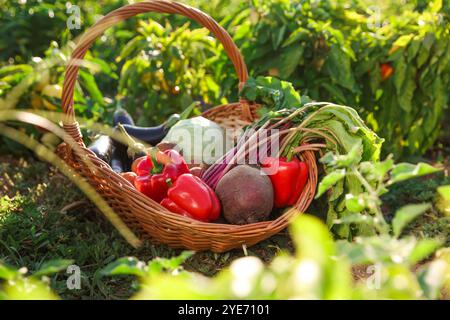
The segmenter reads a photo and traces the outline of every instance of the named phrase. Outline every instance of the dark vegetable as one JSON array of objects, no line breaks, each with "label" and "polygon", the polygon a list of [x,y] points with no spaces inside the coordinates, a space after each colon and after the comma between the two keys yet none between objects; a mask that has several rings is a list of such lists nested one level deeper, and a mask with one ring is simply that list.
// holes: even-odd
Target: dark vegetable
[{"label": "dark vegetable", "polygon": [[221,202],[225,219],[230,223],[240,225],[259,222],[267,220],[273,207],[274,196],[273,189],[270,179],[266,175],[262,175],[258,169],[245,165],[239,165],[228,172],[223,176],[219,182],[215,191]]},{"label": "dark vegetable", "polygon": [[[127,152],[128,147],[124,144],[123,144],[116,140],[114,140],[113,143],[114,146],[113,153],[110,165],[113,170],[118,173],[123,172],[129,171],[133,160],[128,157]],[[119,108],[114,112],[113,119],[113,124],[116,128],[118,124],[122,124],[135,125],[133,120],[126,110]]]},{"label": "dark vegetable", "polygon": [[88,149],[95,153],[97,157],[109,164],[110,162],[113,150],[113,142],[111,138],[109,136],[105,135],[100,135],[88,148]]},{"label": "dark vegetable", "polygon": [[111,158],[110,165],[113,171],[117,173],[120,173],[128,171],[127,164],[128,158],[126,155],[126,149],[125,152],[126,159],[124,159],[122,152],[117,146],[118,145],[114,145],[113,148],[112,156]]},{"label": "dark vegetable", "polygon": [[124,125],[125,124],[130,125],[134,125],[135,124],[132,118],[126,110],[119,108],[114,112],[113,119],[113,126],[117,126],[119,123]]},{"label": "dark vegetable", "polygon": [[180,118],[179,114],[174,114],[163,124],[153,127],[140,127],[128,124],[122,124],[127,133],[133,137],[152,145],[156,145],[161,142],[164,137],[165,137],[171,126],[173,126]]}]

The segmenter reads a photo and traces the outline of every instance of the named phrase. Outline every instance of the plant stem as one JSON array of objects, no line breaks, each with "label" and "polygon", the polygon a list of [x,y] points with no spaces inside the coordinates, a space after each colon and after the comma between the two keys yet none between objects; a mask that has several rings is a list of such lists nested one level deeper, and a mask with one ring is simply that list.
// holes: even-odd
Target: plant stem
[{"label": "plant stem", "polygon": [[[381,209],[379,205],[379,201],[377,201],[374,206],[373,211],[378,221],[375,221],[375,226],[378,231],[383,234],[389,232],[389,225],[384,218]],[[379,199],[378,193],[375,191],[369,183],[358,170],[354,165],[351,169],[351,171],[358,179],[370,195],[374,198]]]}]

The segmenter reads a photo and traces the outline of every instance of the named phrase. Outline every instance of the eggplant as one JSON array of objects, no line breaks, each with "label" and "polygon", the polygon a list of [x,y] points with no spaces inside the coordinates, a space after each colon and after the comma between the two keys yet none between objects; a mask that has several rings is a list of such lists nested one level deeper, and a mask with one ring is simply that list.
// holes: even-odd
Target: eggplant
[{"label": "eggplant", "polygon": [[180,118],[180,114],[172,114],[166,122],[158,126],[152,127],[140,127],[127,124],[123,124],[124,128],[129,135],[135,138],[154,146],[161,142],[167,134],[169,130]]},{"label": "eggplant", "polygon": [[[110,165],[111,167],[116,173],[127,172],[131,169],[132,159],[128,158],[127,152],[128,146],[125,145],[114,139],[113,144],[113,152]],[[113,126],[116,127],[120,124],[134,125],[134,122],[132,118],[126,110],[119,108],[114,112],[113,119]]]},{"label": "eggplant", "polygon": [[114,127],[118,125],[119,123],[125,125],[135,125],[135,124],[132,118],[126,110],[119,108],[114,112],[113,119],[113,125]]},{"label": "eggplant", "polygon": [[[117,173],[127,172],[126,163],[124,163],[124,160],[128,161],[128,157],[123,158],[121,154],[119,149],[115,146],[114,145],[113,149],[110,165],[113,171]],[[126,149],[125,152],[126,154]]]},{"label": "eggplant", "polygon": [[88,149],[92,151],[99,158],[105,162],[109,164],[111,159],[113,148],[113,142],[111,138],[109,136],[105,135],[100,135],[92,144],[88,146]]}]

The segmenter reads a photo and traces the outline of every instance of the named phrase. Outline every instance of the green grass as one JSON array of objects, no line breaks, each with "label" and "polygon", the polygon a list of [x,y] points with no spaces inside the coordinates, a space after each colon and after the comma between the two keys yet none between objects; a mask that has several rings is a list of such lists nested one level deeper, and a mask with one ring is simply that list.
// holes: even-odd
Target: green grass
[{"label": "green grass", "polygon": [[[62,272],[50,278],[52,288],[64,299],[113,299],[128,298],[135,292],[137,283],[130,277],[101,277],[99,271],[109,263],[123,256],[135,256],[144,261],[157,257],[168,257],[179,254],[182,250],[173,250],[164,245],[157,245],[146,242],[137,250],[132,248],[107,221],[64,176],[33,158],[17,159],[10,157],[0,157],[0,259],[17,268],[25,266],[31,271],[36,270],[45,262],[57,258],[72,259],[82,270],[81,290],[69,290],[66,286],[66,281],[69,275]],[[434,201],[436,187],[450,181],[439,174],[435,178],[409,182],[395,187],[385,198],[385,209],[388,215],[403,204],[413,202]],[[230,264],[235,259],[244,255],[242,250],[238,249],[222,254],[207,252],[197,253],[187,261],[184,268],[211,276]],[[448,226],[448,218],[442,218],[434,208],[412,226],[409,231],[419,236],[445,236],[445,231]],[[247,254],[259,256],[265,261],[269,261],[281,250],[292,250],[291,239],[285,231],[249,249]],[[316,203],[311,209],[316,215],[324,215],[320,203]],[[72,208],[64,212],[61,210],[71,204]]]}]

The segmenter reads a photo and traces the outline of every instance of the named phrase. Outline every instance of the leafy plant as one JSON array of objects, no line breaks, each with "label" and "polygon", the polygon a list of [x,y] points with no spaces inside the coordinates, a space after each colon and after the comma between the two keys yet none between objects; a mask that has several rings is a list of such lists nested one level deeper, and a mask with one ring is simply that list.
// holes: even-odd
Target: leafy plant
[{"label": "leafy plant", "polygon": [[221,101],[221,93],[217,78],[221,71],[218,62],[219,49],[217,41],[208,35],[208,30],[196,28],[192,30],[189,22],[175,29],[167,20],[164,26],[152,20],[147,22],[139,21],[138,34],[125,45],[116,61],[123,63],[119,84],[119,99],[123,97],[125,107],[137,116],[139,125],[157,124],[163,122],[170,114],[181,111],[194,101],[199,100],[206,106],[210,106]]},{"label": "leafy plant", "polygon": [[[448,102],[450,48],[447,40],[450,32],[447,13],[440,0],[432,1],[419,12],[414,6],[392,6],[381,11],[380,21],[376,21],[369,5],[355,0],[349,8],[344,1],[267,1],[263,0],[242,4],[239,14],[222,21],[226,29],[231,31],[246,60],[252,75],[272,75],[291,82],[305,94],[318,101],[329,101],[355,107],[364,119],[379,135],[386,138],[385,154],[394,153],[396,158],[425,152],[437,138]],[[384,66],[391,69],[390,74],[382,72]],[[392,14],[397,8],[398,14]]]},{"label": "leafy plant", "polygon": [[[328,227],[332,228],[342,237],[351,237],[353,229],[358,234],[368,235],[377,233],[388,234],[392,230],[395,236],[399,236],[405,225],[428,208],[428,205],[423,204],[406,206],[397,211],[391,228],[385,220],[381,208],[381,201],[380,197],[388,191],[388,187],[400,181],[436,172],[438,169],[424,163],[420,163],[416,165],[405,163],[394,164],[391,156],[383,161],[362,161],[360,147],[356,143],[348,154],[342,155],[327,153],[320,161],[325,165],[326,175],[319,184],[316,199],[329,190],[328,197],[330,202],[327,220]],[[346,194],[344,190],[351,190]]]},{"label": "leafy plant", "polygon": [[[449,266],[447,258],[441,257],[424,266],[416,273],[412,272],[408,266],[422,260],[425,256],[416,253],[423,250],[423,245],[417,245],[411,250],[408,246],[409,261],[394,258],[403,249],[399,246],[392,246],[384,255],[394,252],[393,259],[366,259],[377,263],[376,282],[371,279],[373,271],[368,264],[366,277],[354,284],[350,276],[350,265],[362,262],[356,259],[354,253],[360,245],[344,242],[335,244],[325,225],[316,218],[304,214],[296,219],[290,229],[296,248],[296,255],[280,254],[267,267],[257,257],[246,257],[235,260],[229,267],[211,279],[182,269],[181,263],[192,254],[187,252],[176,258],[168,259],[158,259],[145,263],[132,258],[124,258],[112,263],[103,270],[104,275],[132,274],[140,279],[140,291],[132,298],[137,299],[387,299],[409,299],[428,298],[435,299],[445,282],[445,273]],[[370,251],[361,251],[364,257],[370,257]],[[432,271],[437,271],[431,277],[423,281]],[[401,286],[396,282],[400,277],[402,281]],[[379,238],[378,245],[382,244],[383,239]]]},{"label": "leafy plant", "polygon": [[58,298],[51,290],[48,285],[49,280],[46,276],[54,274],[66,269],[73,262],[70,260],[58,259],[60,260],[54,260],[44,263],[39,270],[28,276],[26,276],[28,270],[24,268],[17,270],[5,264],[0,261],[0,300],[10,299],[11,300],[29,300],[53,300]]}]

